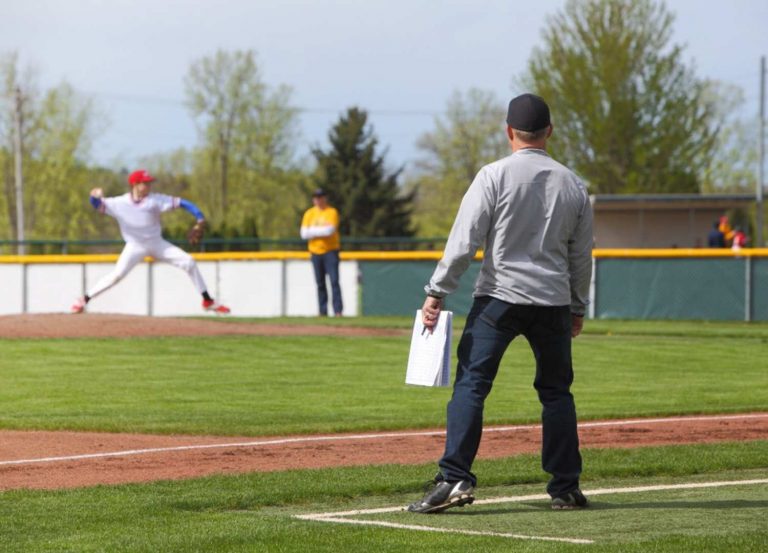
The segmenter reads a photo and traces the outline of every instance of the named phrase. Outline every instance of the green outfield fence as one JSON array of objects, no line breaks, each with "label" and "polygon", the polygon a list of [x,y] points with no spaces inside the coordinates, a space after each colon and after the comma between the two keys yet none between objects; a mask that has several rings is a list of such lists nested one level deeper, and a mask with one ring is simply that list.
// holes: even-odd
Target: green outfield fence
[{"label": "green outfield fence", "polygon": [[[735,320],[754,321],[768,321],[768,249],[746,249],[741,251],[698,249],[668,249],[616,250],[600,249],[594,251],[594,274],[591,293],[590,317],[605,319]],[[364,315],[399,315],[409,313],[423,301],[423,287],[436,267],[434,259],[398,259],[389,256],[385,259],[362,259],[358,261],[362,285],[362,311]],[[480,267],[479,259],[472,263],[460,283],[458,290],[447,299],[447,308],[458,314],[466,314],[471,306],[473,285]]]},{"label": "green outfield fence", "polygon": [[596,250],[593,303],[591,310],[597,318],[723,320],[768,321],[768,248],[757,249],[744,249],[738,252],[705,249],[681,250]]}]

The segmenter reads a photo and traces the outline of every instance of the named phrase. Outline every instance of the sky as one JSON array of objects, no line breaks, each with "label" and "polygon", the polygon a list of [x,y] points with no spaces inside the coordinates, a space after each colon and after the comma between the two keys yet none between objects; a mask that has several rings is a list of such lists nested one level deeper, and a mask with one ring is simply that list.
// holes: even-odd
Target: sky
[{"label": "sky", "polygon": [[[33,67],[41,90],[66,82],[93,101],[109,122],[95,138],[91,162],[131,168],[144,156],[196,145],[199,133],[184,103],[184,77],[192,63],[219,50],[254,50],[266,83],[273,87],[284,83],[293,89],[292,104],[301,109],[297,155],[308,159],[311,146],[327,147],[327,132],[349,106],[367,109],[374,131],[386,153],[387,166],[411,168],[421,154],[415,145],[419,136],[434,129],[435,120],[445,108],[452,93],[475,87],[494,92],[504,105],[519,92],[514,80],[524,72],[533,48],[540,43],[547,18],[562,10],[566,0],[429,0],[0,0],[0,54],[17,51],[23,67]],[[666,7],[676,15],[673,42],[684,45],[684,61],[694,66],[698,77],[724,81],[742,87],[746,98],[743,114],[758,117],[760,56],[768,55],[768,0],[666,0]]]}]

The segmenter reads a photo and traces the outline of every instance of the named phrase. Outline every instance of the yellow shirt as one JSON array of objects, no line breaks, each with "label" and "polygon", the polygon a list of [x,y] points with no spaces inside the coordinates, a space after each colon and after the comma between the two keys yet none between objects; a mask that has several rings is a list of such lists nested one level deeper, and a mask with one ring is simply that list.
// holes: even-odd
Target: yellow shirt
[{"label": "yellow shirt", "polygon": [[313,238],[308,239],[308,248],[309,252],[317,255],[321,255],[331,251],[340,249],[340,237],[338,229],[339,223],[339,217],[336,209],[329,206],[322,210],[315,206],[313,206],[306,211],[303,216],[301,226],[310,228],[313,227],[322,227],[333,226],[334,230],[332,234],[328,236]]}]

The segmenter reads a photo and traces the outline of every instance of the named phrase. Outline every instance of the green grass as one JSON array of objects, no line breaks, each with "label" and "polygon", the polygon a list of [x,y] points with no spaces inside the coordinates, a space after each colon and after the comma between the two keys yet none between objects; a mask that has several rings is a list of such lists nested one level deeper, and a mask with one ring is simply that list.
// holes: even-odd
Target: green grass
[{"label": "green grass", "polygon": [[[561,513],[550,511],[547,499],[475,505],[471,510],[449,512],[448,516],[427,518],[413,514],[394,513],[357,516],[349,518],[463,530],[560,538],[590,540],[607,548],[632,546],[640,550],[650,544],[676,543],[681,539],[690,546],[713,541],[756,538],[756,544],[768,536],[768,531],[755,532],[755,524],[768,513],[768,484],[728,487],[592,495],[591,509],[587,516],[581,512]],[[614,489],[628,483],[632,487],[650,484],[680,484],[680,479],[663,479],[601,480],[593,483]],[[510,497],[510,491],[517,495],[540,494],[541,490],[530,486],[516,486],[511,490],[507,487],[489,489],[485,496]],[[761,470],[718,474],[718,480],[725,478],[729,480],[765,479],[768,472]],[[712,474],[703,477],[687,478],[683,482],[705,483],[712,480]]]},{"label": "green grass", "polygon": [[[606,553],[645,551],[677,553],[682,551],[733,552],[763,552],[768,535],[764,522],[768,509],[768,486],[746,487],[601,496],[593,498],[595,508],[581,512],[551,513],[545,500],[516,504],[476,505],[437,516],[421,517],[402,512],[374,517],[403,523],[539,535],[581,536],[596,540],[594,545],[571,545],[381,528],[357,527],[294,519],[297,514],[405,505],[418,497],[421,483],[435,470],[433,465],[411,466],[391,465],[212,477],[188,481],[102,487],[63,491],[15,491],[0,493],[0,550],[6,552],[93,551],[300,552],[499,551],[549,552],[584,551]],[[623,487],[662,483],[768,478],[768,442],[762,442],[617,450],[585,450],[584,489]],[[478,499],[542,493],[546,476],[540,472],[538,456],[525,456],[479,462],[476,467],[480,480]]]},{"label": "green grass", "polygon": [[[753,338],[768,342],[768,323],[748,323],[736,321],[654,321],[632,320],[589,320],[585,321],[584,334],[607,334],[611,335],[713,337],[728,338]],[[300,326],[305,325],[315,325],[335,327],[348,327],[361,326],[376,328],[410,329],[413,325],[413,317],[393,316],[368,316],[364,317],[321,318],[306,317],[252,318],[222,317],[217,318],[201,317],[199,319],[223,324],[248,322],[255,324],[274,324]],[[466,321],[464,316],[454,316],[454,329],[459,332]]]},{"label": "green grass", "polygon": [[[419,517],[405,513],[377,515],[382,520],[501,532],[586,537],[598,543],[574,545],[311,522],[293,518],[299,514],[404,505],[419,497],[422,483],[435,472],[435,464],[415,466],[377,466],[220,476],[193,480],[54,491],[17,490],[0,493],[0,552],[298,552],[359,553],[418,551],[659,553],[700,552],[763,552],[768,542],[768,486],[597,496],[591,510],[573,513],[551,513],[545,501],[472,506],[441,517]],[[245,435],[352,431],[444,426],[444,408],[451,390],[409,387],[403,384],[409,339],[407,333],[400,337],[364,338],[320,337],[249,337],[41,340],[0,340],[0,427]],[[576,377],[574,390],[581,419],[768,410],[765,355],[768,332],[767,324],[667,322],[588,321],[584,335],[574,342]],[[768,478],[768,441],[704,445],[585,451],[584,489],[637,486],[658,483]],[[540,408],[532,388],[533,358],[523,339],[509,349],[486,409],[487,424],[538,421]],[[545,480],[537,454],[476,462],[474,469],[480,479],[479,498],[543,493]],[[365,319],[298,319],[256,320],[252,323],[351,325],[410,329],[409,317]]]},{"label": "green grass", "polygon": [[[0,340],[3,354],[0,358],[0,428],[31,429],[61,429],[233,435],[266,435],[442,426],[450,390],[404,386],[409,336],[395,337],[350,338],[342,337],[247,337],[39,340]],[[573,389],[581,419],[700,413],[739,412],[768,409],[765,363],[768,326],[725,323],[616,322],[588,321],[588,332],[574,341],[576,380]],[[540,410],[533,388],[533,356],[523,338],[513,342],[505,357],[486,410],[487,424],[537,422]],[[384,317],[373,322],[377,326],[387,323]]]},{"label": "green grass", "polygon": [[[363,317],[218,317],[214,318],[208,317],[193,317],[197,319],[224,324],[245,322],[254,324],[271,325],[277,324],[281,325],[302,326],[306,325],[317,326],[342,327],[358,327],[398,329],[410,329],[413,325],[413,317],[395,316],[367,316]],[[460,320],[463,324],[464,317]]]}]

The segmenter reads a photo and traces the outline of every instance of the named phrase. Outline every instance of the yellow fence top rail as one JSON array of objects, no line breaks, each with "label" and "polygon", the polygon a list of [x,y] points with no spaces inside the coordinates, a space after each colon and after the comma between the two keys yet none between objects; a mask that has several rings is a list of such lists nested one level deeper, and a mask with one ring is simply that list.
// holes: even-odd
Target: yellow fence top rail
[{"label": "yellow fence top rail", "polygon": [[[593,256],[598,259],[607,258],[727,258],[768,257],[768,248],[745,248],[737,252],[727,249],[717,249],[701,248],[693,249],[676,248],[672,249],[594,249]],[[119,254],[76,254],[72,255],[0,255],[0,264],[56,264],[85,263],[115,263]],[[198,261],[241,261],[264,260],[309,260],[309,252],[287,251],[271,251],[269,252],[235,252],[193,253],[192,256]],[[438,261],[443,253],[438,251],[342,251],[341,260],[374,261]],[[482,259],[482,252],[475,256],[476,261]]]},{"label": "yellow fence top rail", "polygon": [[768,248],[744,248],[736,252],[726,248],[680,248],[658,249],[648,248],[646,249],[595,249],[593,252],[593,257],[598,258],[715,258],[768,257]]}]

